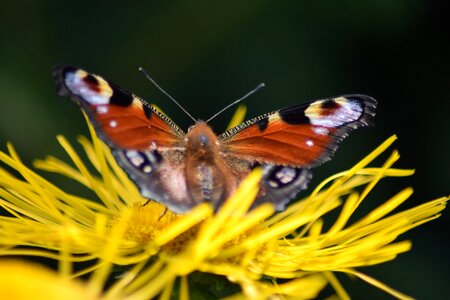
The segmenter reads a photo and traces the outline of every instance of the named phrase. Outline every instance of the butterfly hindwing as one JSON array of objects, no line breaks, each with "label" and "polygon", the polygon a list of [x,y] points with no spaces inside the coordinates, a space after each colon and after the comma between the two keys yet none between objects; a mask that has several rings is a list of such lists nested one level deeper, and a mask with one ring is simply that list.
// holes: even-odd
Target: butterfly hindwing
[{"label": "butterfly hindwing", "polygon": [[263,164],[279,165],[303,168],[310,168],[318,165],[330,159],[338,144],[351,130],[372,124],[376,102],[373,98],[363,95],[349,95],[315,101],[286,108],[254,118],[223,133],[219,138],[223,145],[222,155],[226,157],[236,157],[240,159]]},{"label": "butterfly hindwing", "polygon": [[253,205],[254,206],[268,202],[274,203],[277,211],[281,211],[285,209],[286,204],[301,191],[306,189],[312,177],[312,173],[309,169],[296,168],[285,166],[267,165],[263,165],[263,176],[260,183],[260,193]]},{"label": "butterfly hindwing", "polygon": [[190,195],[185,179],[185,175],[184,171],[185,167],[184,161],[182,158],[182,153],[177,150],[171,150],[160,152],[156,150],[150,151],[145,151],[121,149],[112,149],[112,152],[119,165],[123,168],[131,180],[135,183],[143,197],[149,199],[162,203],[174,212],[185,212],[192,208],[197,204]]},{"label": "butterfly hindwing", "polygon": [[171,147],[179,143],[184,133],[166,116],[150,104],[97,75],[89,73],[81,69],[67,66],[59,66],[54,69],[54,75],[57,81],[58,91],[60,95],[71,98],[78,103],[86,113],[94,126],[99,137],[109,145],[113,147],[142,150]]}]

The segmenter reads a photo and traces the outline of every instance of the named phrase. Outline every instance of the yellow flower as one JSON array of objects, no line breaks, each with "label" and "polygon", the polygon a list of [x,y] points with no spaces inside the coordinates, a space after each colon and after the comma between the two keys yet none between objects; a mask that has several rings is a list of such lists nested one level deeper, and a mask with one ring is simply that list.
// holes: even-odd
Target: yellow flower
[{"label": "yellow flower", "polygon": [[[395,136],[388,139],[349,170],[333,175],[313,190],[310,195],[293,203],[283,212],[275,213],[271,204],[265,204],[248,211],[257,193],[261,170],[257,169],[245,179],[235,194],[215,214],[208,204],[199,205],[186,215],[177,215],[165,209],[162,205],[144,199],[117,164],[106,146],[96,138],[91,127],[92,141],[82,137],[78,139],[90,164],[86,165],[67,140],[59,135],[58,140],[73,162],[68,164],[53,157],[35,163],[36,168],[60,174],[82,185],[95,195],[95,199],[89,199],[67,192],[51,183],[23,164],[12,146],[8,144],[8,154],[0,152],[0,160],[8,167],[0,169],[0,205],[6,212],[0,219],[0,255],[45,257],[59,261],[59,272],[70,278],[90,274],[89,280],[85,283],[91,297],[106,299],[148,299],[160,295],[161,299],[168,299],[175,292],[184,300],[203,287],[216,296],[231,299],[282,297],[313,298],[329,283],[341,299],[350,298],[333,273],[338,272],[355,276],[399,298],[409,297],[354,269],[388,261],[411,248],[411,241],[395,241],[399,235],[415,227],[438,217],[448,198],[441,198],[410,209],[394,213],[393,211],[413,193],[411,188],[404,189],[358,220],[350,223],[349,219],[380,180],[389,177],[413,175],[413,171],[396,169],[391,166],[400,158],[395,150],[381,167],[367,167],[371,162],[382,154],[395,141]],[[328,217],[328,213],[339,209],[339,216],[334,220]],[[227,288],[221,287],[224,277],[227,281]],[[198,274],[209,274],[206,278]]]},{"label": "yellow flower", "polygon": [[[37,299],[41,297],[47,300],[59,300],[63,299],[67,300],[92,299],[97,299],[90,295],[88,291],[81,282],[61,277],[57,273],[38,264],[15,260],[0,260],[0,289],[2,299],[22,300]],[[26,288],[23,287],[26,282]]]}]

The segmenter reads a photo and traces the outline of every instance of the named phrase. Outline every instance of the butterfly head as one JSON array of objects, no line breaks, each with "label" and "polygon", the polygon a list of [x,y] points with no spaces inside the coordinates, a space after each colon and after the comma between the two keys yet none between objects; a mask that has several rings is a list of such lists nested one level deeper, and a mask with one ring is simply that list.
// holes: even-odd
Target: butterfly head
[{"label": "butterfly head", "polygon": [[219,149],[219,143],[218,139],[216,135],[212,130],[206,123],[207,122],[199,121],[197,123],[189,128],[188,132],[185,137],[184,141],[187,152],[194,153],[199,156],[213,156],[218,153]]}]

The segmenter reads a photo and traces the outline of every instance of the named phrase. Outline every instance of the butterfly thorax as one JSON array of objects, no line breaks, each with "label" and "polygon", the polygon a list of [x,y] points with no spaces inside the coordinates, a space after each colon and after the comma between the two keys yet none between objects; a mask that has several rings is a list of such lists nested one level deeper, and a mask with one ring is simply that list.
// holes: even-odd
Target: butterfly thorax
[{"label": "butterfly thorax", "polygon": [[229,181],[233,178],[231,170],[220,156],[220,143],[217,137],[209,126],[204,122],[198,122],[191,128],[184,139],[185,145],[185,170],[187,187],[194,201],[198,203],[207,201],[212,203],[215,207],[219,206],[234,189],[234,183]]}]

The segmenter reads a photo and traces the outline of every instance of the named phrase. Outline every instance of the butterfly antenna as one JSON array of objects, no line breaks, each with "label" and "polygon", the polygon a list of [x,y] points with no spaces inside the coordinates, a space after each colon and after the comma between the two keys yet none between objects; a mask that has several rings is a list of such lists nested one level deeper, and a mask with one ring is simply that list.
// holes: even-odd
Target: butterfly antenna
[{"label": "butterfly antenna", "polygon": [[265,83],[260,83],[260,84],[246,94],[240,98],[231,103],[222,109],[207,120],[206,123],[210,122],[213,119],[231,107],[237,104],[248,97],[256,92],[262,88],[265,87]]},{"label": "butterfly antenna", "polygon": [[184,107],[171,96],[163,89],[159,86],[153,78],[149,76],[149,75],[146,71],[146,70],[141,67],[139,67],[139,71],[152,83],[164,94],[170,99],[184,112],[195,122],[197,121]]}]

